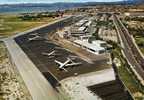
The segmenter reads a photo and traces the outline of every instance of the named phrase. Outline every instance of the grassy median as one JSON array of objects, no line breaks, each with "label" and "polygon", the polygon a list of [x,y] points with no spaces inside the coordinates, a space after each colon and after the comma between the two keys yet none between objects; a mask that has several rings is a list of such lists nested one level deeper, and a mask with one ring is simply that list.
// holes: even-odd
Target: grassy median
[{"label": "grassy median", "polygon": [[143,54],[144,54],[144,37],[142,36],[135,36],[135,40],[140,49]]}]

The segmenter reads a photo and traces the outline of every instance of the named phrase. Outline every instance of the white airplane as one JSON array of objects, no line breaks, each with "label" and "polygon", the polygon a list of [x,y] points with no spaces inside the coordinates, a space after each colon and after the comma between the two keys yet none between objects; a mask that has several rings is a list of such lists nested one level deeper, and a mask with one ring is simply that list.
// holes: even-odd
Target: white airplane
[{"label": "white airplane", "polygon": [[60,65],[59,68],[60,69],[62,69],[66,71],[67,73],[68,71],[63,67],[75,66],[83,64],[81,63],[76,63],[73,61],[71,60],[73,59],[67,58],[67,60],[63,63],[59,61],[55,60],[55,64],[56,63]]},{"label": "white airplane", "polygon": [[49,58],[55,57],[56,56],[60,56],[60,54],[56,54],[56,51],[54,49],[53,51],[49,53],[43,52],[42,55],[47,56],[49,56]]},{"label": "white airplane", "polygon": [[34,37],[28,38],[29,41],[39,40],[43,38],[37,35]]},{"label": "white airplane", "polygon": [[37,33],[32,33],[29,35],[33,36],[37,36],[39,34]]}]

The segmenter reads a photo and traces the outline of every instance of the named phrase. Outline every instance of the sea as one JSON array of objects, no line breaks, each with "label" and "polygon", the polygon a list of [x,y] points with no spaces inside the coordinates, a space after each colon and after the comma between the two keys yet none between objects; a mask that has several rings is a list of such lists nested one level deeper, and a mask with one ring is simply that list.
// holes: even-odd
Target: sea
[{"label": "sea", "polygon": [[78,6],[74,5],[70,5],[60,4],[61,5],[55,4],[51,5],[49,4],[45,5],[47,4],[39,4],[41,5],[35,4],[37,5],[33,4],[29,4],[25,5],[27,4],[21,5],[23,4],[17,5],[19,4],[15,5],[0,5],[0,14],[6,13],[4,14],[19,13],[27,13],[42,12],[49,12],[58,11],[59,10],[60,11],[73,8]]}]

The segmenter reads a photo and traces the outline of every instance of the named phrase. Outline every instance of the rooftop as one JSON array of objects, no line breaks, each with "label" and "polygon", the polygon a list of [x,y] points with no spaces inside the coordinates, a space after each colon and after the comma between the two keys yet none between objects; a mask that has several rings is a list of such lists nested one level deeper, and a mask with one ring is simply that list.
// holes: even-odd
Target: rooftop
[{"label": "rooftop", "polygon": [[85,19],[81,20],[74,25],[78,26],[81,26],[87,22],[89,20],[83,20]]},{"label": "rooftop", "polygon": [[[106,49],[104,48],[92,43],[90,43],[86,40],[75,40],[74,42],[81,45],[93,50],[97,51],[104,50]],[[95,43],[100,43],[100,41],[99,41]]]},{"label": "rooftop", "polygon": [[85,27],[82,27],[78,28],[78,31],[83,31],[87,28]]},{"label": "rooftop", "polygon": [[[77,76],[78,77],[70,77],[65,79],[61,81],[62,87],[67,94],[68,92],[68,94],[72,99],[70,100],[97,100],[97,99],[99,100],[100,97],[97,95],[96,95],[90,91],[89,91],[87,87],[92,86],[98,84],[105,83],[103,82],[113,81],[115,80],[115,76],[114,72],[112,68],[108,68],[110,69],[107,69],[99,71],[86,74]],[[101,78],[104,77],[106,78]]]},{"label": "rooftop", "polygon": [[84,25],[86,26],[90,26],[92,22],[93,21],[89,21]]},{"label": "rooftop", "polygon": [[102,44],[107,42],[105,41],[99,40],[95,40],[91,42],[94,44]]},{"label": "rooftop", "polygon": [[116,80],[105,82],[100,84],[92,85],[94,86],[89,86],[88,89],[93,93],[98,96],[103,100],[133,100],[133,99],[129,93],[125,88],[122,83],[119,79],[116,79]]}]

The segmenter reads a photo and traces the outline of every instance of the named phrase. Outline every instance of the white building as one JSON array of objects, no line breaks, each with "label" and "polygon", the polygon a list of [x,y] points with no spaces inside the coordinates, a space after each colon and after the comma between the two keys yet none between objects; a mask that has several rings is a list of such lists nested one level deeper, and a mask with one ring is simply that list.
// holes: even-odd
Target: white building
[{"label": "white building", "polygon": [[93,36],[89,35],[82,35],[84,36],[80,36],[80,40],[86,40],[87,38],[87,40],[91,37]]},{"label": "white building", "polygon": [[107,47],[107,43],[104,41],[98,40],[94,40],[96,41],[92,41],[92,43],[98,46],[103,47]]},{"label": "white building", "polygon": [[80,27],[85,24],[88,20],[83,20],[85,19],[81,20],[75,24],[75,25]]},{"label": "white building", "polygon": [[90,26],[92,22],[93,21],[89,21],[84,25],[86,26]]},{"label": "white building", "polygon": [[86,28],[87,27],[82,26],[84,27],[81,27],[77,30],[79,31],[83,31],[84,32]]},{"label": "white building", "polygon": [[89,43],[88,40],[75,40],[74,43],[78,46],[83,48],[92,53],[97,54],[102,54],[106,52],[106,49],[105,48],[101,46],[102,45],[100,44],[105,42],[100,41],[102,42],[99,41],[101,40],[96,41],[98,40],[91,42],[93,43]]},{"label": "white building", "polygon": [[86,34],[85,30],[88,28],[81,26],[83,27],[72,27],[70,30],[71,35],[73,36],[77,36],[77,37],[85,35]]}]

